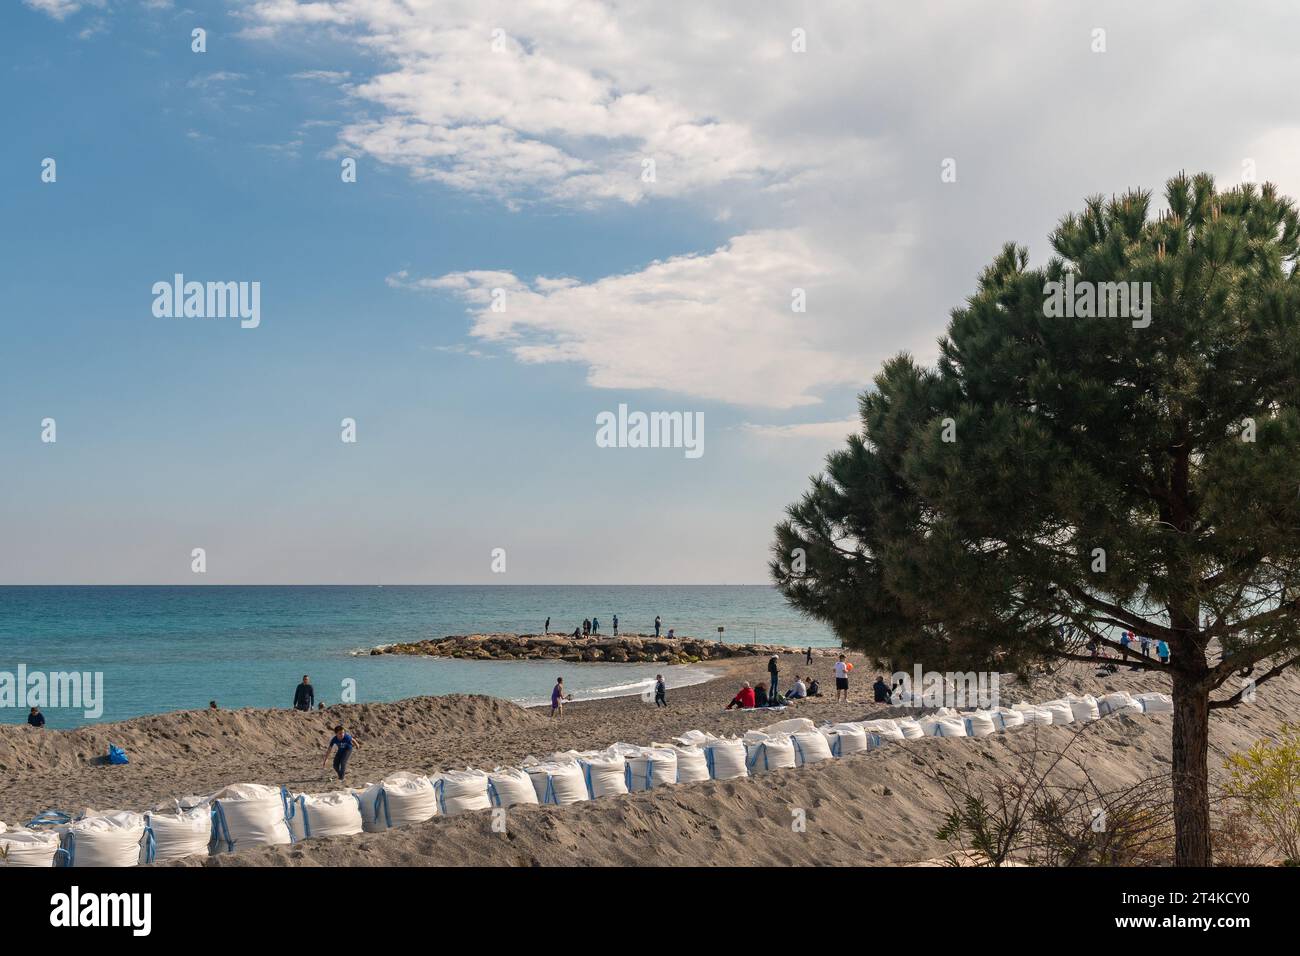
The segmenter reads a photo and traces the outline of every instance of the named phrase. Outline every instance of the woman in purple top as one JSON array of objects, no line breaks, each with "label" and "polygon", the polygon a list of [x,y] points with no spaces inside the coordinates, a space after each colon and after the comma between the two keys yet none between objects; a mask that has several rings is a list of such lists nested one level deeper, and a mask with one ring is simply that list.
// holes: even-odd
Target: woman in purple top
[{"label": "woman in purple top", "polygon": [[557,677],[557,681],[551,696],[551,717],[562,716],[563,705],[566,700],[572,700],[572,695],[564,695],[563,677]]}]

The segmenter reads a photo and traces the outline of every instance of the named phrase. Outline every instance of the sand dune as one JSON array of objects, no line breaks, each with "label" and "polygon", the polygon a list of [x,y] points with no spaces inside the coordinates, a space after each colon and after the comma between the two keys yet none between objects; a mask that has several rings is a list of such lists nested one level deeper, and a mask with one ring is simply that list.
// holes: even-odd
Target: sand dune
[{"label": "sand dune", "polygon": [[[806,701],[781,713],[721,710],[741,678],[761,678],[762,662],[727,662],[725,677],[670,692],[670,708],[661,710],[637,697],[573,703],[562,721],[494,698],[461,695],[329,708],[306,715],[282,709],[171,713],[68,731],[33,731],[23,726],[0,727],[0,820],[15,824],[44,809],[143,809],[176,796],[207,793],[234,781],[284,784],[309,793],[337,789],[337,782],[319,763],[329,727],[341,720],[360,741],[348,779],[355,786],[400,769],[423,771],[516,764],[529,754],[666,740],[691,728],[731,735],[794,715],[830,722],[916,712],[870,703],[868,666],[860,661],[853,699],[845,705],[824,699]],[[721,864],[917,862],[941,856],[950,849],[933,836],[949,806],[942,781],[966,780],[986,786],[1016,752],[1035,745],[1056,746],[1072,738],[1073,729],[1052,727],[974,739],[927,739],[823,764],[747,779],[682,786],[571,807],[511,809],[506,834],[492,833],[486,813],[433,821],[405,830],[242,852],[232,857],[192,860],[194,865],[379,864]],[[1169,771],[1170,717],[1110,717],[1093,725],[1072,745],[1101,786],[1120,788]],[[1272,733],[1300,709],[1300,675],[1292,674],[1260,688],[1256,703],[1212,716],[1212,768],[1226,755]],[[1046,699],[1070,692],[1168,690],[1160,677],[1126,671],[1100,678],[1085,665],[1071,665],[1023,684],[1004,677],[1003,703]],[[806,666],[793,654],[782,663],[784,674],[814,672],[828,685],[829,659]],[[101,763],[109,741],[125,748],[133,761],[125,768]],[[807,811],[807,832],[790,829],[795,807]]]}]

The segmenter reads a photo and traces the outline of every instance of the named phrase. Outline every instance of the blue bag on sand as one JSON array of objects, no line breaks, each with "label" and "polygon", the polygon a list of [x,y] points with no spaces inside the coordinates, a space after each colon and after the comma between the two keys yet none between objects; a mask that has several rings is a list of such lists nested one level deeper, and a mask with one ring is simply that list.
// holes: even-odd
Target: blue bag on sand
[{"label": "blue bag on sand", "polygon": [[121,765],[128,764],[129,760],[124,750],[110,743],[108,750],[108,761],[110,764]]}]

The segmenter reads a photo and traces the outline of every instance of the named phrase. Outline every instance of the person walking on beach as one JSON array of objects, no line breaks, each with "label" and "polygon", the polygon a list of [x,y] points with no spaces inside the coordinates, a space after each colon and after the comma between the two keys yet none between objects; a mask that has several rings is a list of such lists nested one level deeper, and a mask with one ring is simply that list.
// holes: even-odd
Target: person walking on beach
[{"label": "person walking on beach", "polygon": [[774,700],[777,696],[779,679],[778,662],[777,655],[773,654],[769,659],[767,668],[770,676],[768,694],[769,700]]},{"label": "person walking on beach", "polygon": [[553,689],[551,696],[551,718],[562,717],[563,707],[565,702],[572,699],[572,695],[565,695],[562,677],[557,677],[557,681]]},{"label": "person walking on beach", "polygon": [[336,746],[338,749],[334,756],[333,767],[340,782],[344,779],[347,765],[355,745],[352,735],[345,732],[343,725],[339,724],[334,727],[334,736],[330,739],[321,767],[325,766],[329,759],[330,753]]},{"label": "person walking on beach", "polygon": [[662,674],[656,675],[655,694],[654,700],[656,707],[667,707],[666,696],[666,686]]},{"label": "person walking on beach", "polygon": [[1140,637],[1140,647],[1143,657],[1145,658],[1150,656],[1150,645],[1151,641],[1149,636],[1144,635]]},{"label": "person walking on beach", "polygon": [[616,636],[618,635],[618,617],[615,613],[612,618],[612,623],[613,635]]},{"label": "person walking on beach", "polygon": [[658,638],[660,635],[661,621],[660,617],[656,615],[654,622],[655,637]]},{"label": "person walking on beach", "polygon": [[805,663],[810,666],[812,662],[812,649],[810,645],[806,650],[805,655]]},{"label": "person walking on beach", "polygon": [[30,709],[27,719],[27,724],[35,728],[44,728],[46,721],[44,716],[40,711],[38,707],[33,706]]},{"label": "person walking on beach", "polygon": [[847,662],[846,664],[845,655],[841,654],[834,666],[834,670],[836,693],[836,701],[842,700],[847,703],[848,697],[848,691],[849,683]]},{"label": "person walking on beach", "polygon": [[314,701],[314,689],[311,684],[309,676],[304,674],[301,682],[296,688],[293,700],[293,708],[300,711],[311,711]]}]

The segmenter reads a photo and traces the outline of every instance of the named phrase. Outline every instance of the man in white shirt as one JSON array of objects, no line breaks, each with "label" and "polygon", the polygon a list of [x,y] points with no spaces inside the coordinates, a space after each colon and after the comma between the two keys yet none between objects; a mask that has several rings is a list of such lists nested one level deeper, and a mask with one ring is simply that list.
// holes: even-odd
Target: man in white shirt
[{"label": "man in white shirt", "polygon": [[847,702],[848,698],[848,666],[845,660],[845,656],[842,653],[834,666],[834,671],[836,691],[836,701],[842,700]]}]

